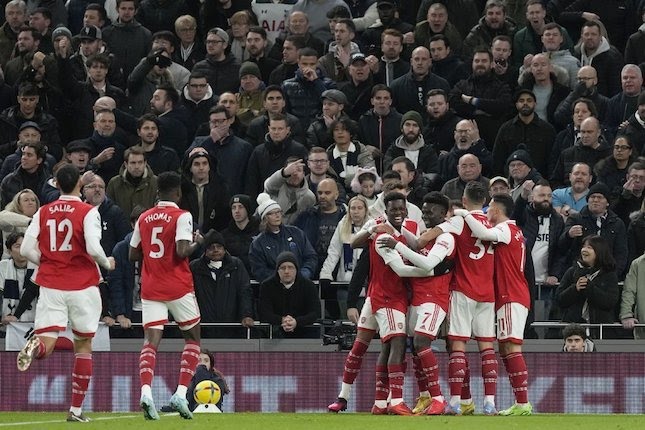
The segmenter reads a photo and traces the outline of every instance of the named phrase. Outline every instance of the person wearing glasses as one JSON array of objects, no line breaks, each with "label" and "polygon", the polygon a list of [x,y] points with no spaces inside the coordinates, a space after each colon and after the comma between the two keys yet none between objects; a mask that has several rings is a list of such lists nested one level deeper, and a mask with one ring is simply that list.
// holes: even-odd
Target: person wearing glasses
[{"label": "person wearing glasses", "polygon": [[213,90],[208,83],[206,75],[200,72],[192,72],[189,77],[188,83],[181,92],[181,102],[189,112],[188,125],[188,137],[189,141],[193,141],[200,125],[208,123],[210,109],[217,104],[217,98],[214,94]]},{"label": "person wearing glasses", "polygon": [[205,42],[207,55],[205,59],[196,63],[192,70],[194,72],[198,71],[203,73],[207,76],[208,82],[216,94],[221,94],[225,92],[236,92],[240,86],[239,71],[239,64],[236,64],[234,56],[225,53],[230,39],[228,33],[221,28],[215,27],[208,31]]},{"label": "person wearing glasses", "polygon": [[204,43],[196,37],[197,33],[197,22],[195,18],[190,15],[182,15],[176,19],[174,25],[175,33],[179,39],[179,43],[172,55],[172,60],[176,63],[181,65],[191,71],[196,63],[204,59],[206,55],[206,51]]}]

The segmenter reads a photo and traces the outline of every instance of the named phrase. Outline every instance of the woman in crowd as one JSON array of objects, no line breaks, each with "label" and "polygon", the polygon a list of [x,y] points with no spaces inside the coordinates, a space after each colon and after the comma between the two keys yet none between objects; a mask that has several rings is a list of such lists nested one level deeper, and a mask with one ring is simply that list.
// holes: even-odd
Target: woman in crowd
[{"label": "woman in crowd", "polygon": [[187,397],[191,411],[193,411],[197,406],[193,393],[196,386],[201,382],[207,380],[213,381],[215,383],[219,386],[222,394],[219,401],[215,405],[222,411],[222,407],[224,396],[230,392],[229,388],[222,372],[215,368],[215,363],[214,354],[206,348],[201,348],[200,354],[199,363],[196,369],[187,393]]},{"label": "woman in crowd", "polygon": [[[9,234],[13,232],[19,232],[24,233],[33,216],[38,209],[40,205],[38,197],[31,189],[23,189],[16,194],[11,202],[8,203],[4,210],[0,212],[0,229],[4,238],[8,238]],[[2,258],[9,258],[9,250],[4,246]]]},{"label": "woman in crowd", "polygon": [[[562,312],[562,321],[567,322],[588,323],[595,324],[616,322],[615,309],[620,297],[617,275],[615,271],[615,262],[610,249],[605,239],[594,234],[584,239],[580,253],[580,258],[564,275],[555,293],[556,301]],[[598,329],[594,329],[591,333],[597,333],[592,337],[597,338]],[[608,330],[603,330],[603,337],[607,338]]]},{"label": "woman in crowd", "polygon": [[612,154],[598,162],[594,167],[594,176],[597,182],[601,182],[607,185],[611,191],[612,203],[616,201],[622,192],[627,176],[627,170],[630,164],[636,161],[638,157],[638,153],[636,148],[634,148],[628,137],[619,135],[614,140],[612,148]]}]

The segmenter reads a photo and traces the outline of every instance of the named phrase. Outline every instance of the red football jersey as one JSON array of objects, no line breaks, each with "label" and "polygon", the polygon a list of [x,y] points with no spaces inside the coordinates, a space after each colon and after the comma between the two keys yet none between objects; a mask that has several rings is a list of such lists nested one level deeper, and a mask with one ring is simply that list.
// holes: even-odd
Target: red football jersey
[{"label": "red football jersey", "polygon": [[[370,264],[368,292],[370,298],[373,312],[381,308],[393,308],[407,314],[408,301],[407,296],[407,290],[403,280],[385,262],[376,248],[376,242],[381,233],[369,242]],[[397,235],[395,239],[405,243],[405,238],[401,235]]]},{"label": "red football jersey", "polygon": [[192,241],[193,234],[192,227],[192,217],[190,213],[177,207],[173,202],[160,201],[156,206],[143,213],[137,221],[130,244],[134,248],[142,247],[143,261],[141,273],[141,298],[148,300],[163,301],[172,301],[194,291],[192,275],[189,266],[188,258],[182,258],[177,255],[176,248],[176,242],[183,240]]},{"label": "red football jersey", "polygon": [[[494,250],[491,242],[481,240],[473,236],[470,229],[462,217],[453,217],[447,222],[440,225],[443,231],[453,233],[455,237],[455,244],[457,252],[455,260],[455,269],[451,287],[455,290],[478,302],[495,302],[495,296],[493,280],[494,264]],[[491,228],[486,216],[480,211],[472,211],[472,216],[488,228]]]},{"label": "red football jersey", "polygon": [[37,238],[41,254],[40,263],[35,280],[37,284],[44,287],[67,291],[80,290],[99,284],[100,274],[97,264],[87,252],[85,238],[91,236],[101,237],[101,221],[97,208],[80,201],[78,197],[61,196],[61,198],[40,208],[26,233]]},{"label": "red football jersey", "polygon": [[495,268],[494,272],[496,299],[496,309],[500,308],[506,303],[512,302],[519,303],[530,309],[530,295],[526,278],[524,272],[526,253],[525,239],[521,230],[515,223],[515,221],[510,220],[499,224],[495,228],[499,230],[498,235],[499,241],[495,246]]},{"label": "red football jersey", "polygon": [[[450,298],[450,284],[452,277],[452,272],[437,276],[421,277],[413,277],[407,278],[412,289],[412,294],[411,305],[418,306],[424,303],[434,303],[440,306],[443,310],[447,312]],[[435,244],[436,240],[433,240],[418,252],[423,255],[427,255]],[[454,259],[456,254],[454,246],[451,252],[444,258],[448,259]],[[440,243],[439,246],[447,246]]]}]

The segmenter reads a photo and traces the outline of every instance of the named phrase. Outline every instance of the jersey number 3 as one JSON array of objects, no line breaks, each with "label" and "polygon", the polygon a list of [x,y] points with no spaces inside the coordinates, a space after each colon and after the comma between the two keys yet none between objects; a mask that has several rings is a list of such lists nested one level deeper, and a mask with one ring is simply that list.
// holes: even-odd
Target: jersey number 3
[{"label": "jersey number 3", "polygon": [[[64,219],[56,226],[56,220],[50,219],[45,223],[49,229],[49,235],[50,251],[55,252],[55,251],[68,252],[72,250],[71,242],[73,231],[73,226],[71,220],[67,219]],[[61,233],[65,236],[58,247],[57,240],[58,234],[56,233]]]},{"label": "jersey number 3", "polygon": [[149,250],[149,257],[155,259],[159,259],[164,257],[165,249],[164,245],[162,241],[159,237],[163,232],[163,227],[153,227],[151,231],[151,238],[150,245],[153,247],[157,247],[158,249],[157,251]]},{"label": "jersey number 3", "polygon": [[474,245],[478,250],[477,254],[473,252],[469,253],[469,257],[474,260],[482,259],[485,253],[494,254],[493,245],[492,247],[492,242],[488,242],[485,244],[478,238]]}]

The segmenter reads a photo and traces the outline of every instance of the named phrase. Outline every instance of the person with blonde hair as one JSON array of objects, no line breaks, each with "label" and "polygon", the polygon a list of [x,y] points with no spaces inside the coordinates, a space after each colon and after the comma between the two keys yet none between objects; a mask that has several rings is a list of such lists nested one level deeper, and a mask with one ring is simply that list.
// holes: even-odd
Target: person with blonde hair
[{"label": "person with blonde hair", "polygon": [[[25,188],[18,192],[11,201],[6,206],[4,210],[0,212],[0,229],[2,232],[2,236],[6,238],[13,232],[24,233],[30,222],[34,214],[40,206],[40,202],[38,197],[31,189]],[[3,247],[2,259],[9,258],[9,250]]]}]

